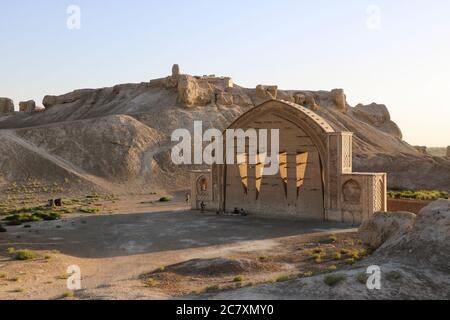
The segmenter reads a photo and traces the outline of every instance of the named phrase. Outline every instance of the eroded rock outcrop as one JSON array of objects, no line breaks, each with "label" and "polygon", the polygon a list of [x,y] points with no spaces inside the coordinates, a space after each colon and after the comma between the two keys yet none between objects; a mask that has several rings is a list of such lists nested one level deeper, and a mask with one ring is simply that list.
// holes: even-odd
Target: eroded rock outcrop
[{"label": "eroded rock outcrop", "polygon": [[391,239],[395,240],[404,235],[412,229],[416,219],[416,215],[408,212],[378,212],[370,219],[365,221],[361,226],[359,230],[362,241],[371,248],[376,249],[378,248]]},{"label": "eroded rock outcrop", "polygon": [[177,77],[181,74],[180,72],[180,68],[178,64],[174,64],[172,68],[172,77]]},{"label": "eroded rock outcrop", "polygon": [[318,109],[318,104],[317,104],[313,93],[305,93],[305,103],[308,108],[314,111]]},{"label": "eroded rock outcrop", "polygon": [[216,94],[216,103],[217,105],[226,106],[232,106],[234,102],[234,99],[232,94],[227,92],[223,92],[223,91]]},{"label": "eroded rock outcrop", "polygon": [[187,75],[183,75],[178,78],[178,101],[182,104],[187,107],[198,106],[205,106],[211,104],[215,96],[213,91],[210,85],[206,82],[199,83],[196,78],[192,76]]},{"label": "eroded rock outcrop", "polygon": [[253,107],[254,105],[254,104],[251,98],[247,95],[243,93],[235,93],[237,94],[233,94],[233,95],[234,104],[246,108]]},{"label": "eroded rock outcrop", "polygon": [[[62,122],[82,121],[112,115],[131,115],[148,126],[160,130],[169,136],[175,128],[191,128],[193,121],[202,121],[210,126],[223,130],[244,112],[255,105],[256,88],[245,88],[233,83],[231,78],[210,76],[195,76],[176,75],[176,67],[173,73],[166,77],[142,83],[117,85],[107,88],[78,90],[59,96],[46,96],[43,102],[47,110],[42,114],[13,114],[1,118],[0,129],[10,129],[51,125]],[[419,190],[424,189],[450,191],[450,159],[446,157],[433,157],[419,153],[410,145],[400,140],[401,131],[391,120],[386,107],[381,105],[367,106],[359,105],[356,109],[347,105],[349,109],[346,113],[340,111],[332,100],[330,91],[313,91],[298,89],[292,90],[277,90],[277,99],[295,102],[314,111],[326,120],[338,131],[349,131],[354,133],[354,151],[353,164],[356,172],[388,172],[390,187]],[[189,112],[184,107],[202,107]],[[2,151],[3,156],[2,161],[9,156],[8,152]],[[274,96],[274,90],[268,90],[270,95]],[[85,144],[92,143],[87,138]],[[262,90],[265,97],[267,91]],[[22,169],[17,167],[18,172]]]},{"label": "eroded rock outcrop", "polygon": [[28,101],[24,101],[19,103],[19,111],[21,112],[25,112],[30,113],[35,111],[36,109],[36,104],[34,100],[30,100]]},{"label": "eroded rock outcrop", "polygon": [[12,100],[8,98],[0,98],[0,114],[6,114],[13,113],[14,111],[14,104]]},{"label": "eroded rock outcrop", "polygon": [[412,259],[418,263],[431,264],[436,268],[450,273],[450,200],[443,199],[433,202],[428,206],[421,210],[411,231],[404,236],[383,245],[380,250],[380,254],[392,256],[402,256],[406,259]]},{"label": "eroded rock outcrop", "polygon": [[403,135],[400,129],[391,119],[390,113],[385,105],[373,103],[369,105],[358,104],[353,110],[353,114],[355,118],[373,126],[384,132],[389,134],[397,138],[402,139]]},{"label": "eroded rock outcrop", "polygon": [[306,98],[305,94],[301,93],[296,93],[294,96],[294,102],[297,104],[304,106],[306,102]]},{"label": "eroded rock outcrop", "polygon": [[348,109],[346,99],[346,97],[343,89],[333,89],[330,94],[331,94],[331,98],[333,102],[337,109],[345,113]]},{"label": "eroded rock outcrop", "polygon": [[420,153],[425,155],[429,154],[427,152],[427,147],[425,146],[415,146],[414,148]]},{"label": "eroded rock outcrop", "polygon": [[72,92],[63,95],[57,96],[48,95],[44,97],[42,103],[45,108],[48,109],[52,108],[53,106],[73,103],[86,98],[92,93],[95,92],[95,89],[82,89],[80,90],[76,90]]},{"label": "eroded rock outcrop", "polygon": [[277,99],[278,87],[276,86],[269,86],[259,85],[256,87],[255,94],[255,104],[260,104],[273,99]]}]

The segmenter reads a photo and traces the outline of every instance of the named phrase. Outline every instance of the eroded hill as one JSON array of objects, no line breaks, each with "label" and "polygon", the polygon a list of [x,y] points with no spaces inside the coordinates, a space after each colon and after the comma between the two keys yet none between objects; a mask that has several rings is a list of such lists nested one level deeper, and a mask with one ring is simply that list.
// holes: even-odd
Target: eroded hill
[{"label": "eroded hill", "polygon": [[205,129],[212,127],[224,129],[241,114],[268,99],[276,98],[298,103],[315,111],[327,120],[335,129],[354,132],[354,171],[388,172],[390,187],[418,189],[437,189],[450,191],[450,159],[423,154],[402,140],[401,130],[391,119],[387,107],[378,104],[351,106],[347,103],[343,90],[336,89],[331,91],[280,90],[273,86],[259,86],[255,89],[247,89],[234,84],[231,79],[211,76],[196,77],[178,74],[175,69],[173,76],[138,84],[126,84],[108,88],[79,90],[60,96],[45,96],[43,103],[46,111],[35,109],[24,112],[0,114],[0,187],[6,187],[13,182],[28,179],[53,182],[63,180],[78,181],[77,187],[119,192],[158,189],[172,191],[187,188],[189,184],[187,170],[173,165],[170,159],[171,142],[170,137],[173,130],[181,128],[192,130],[194,121],[199,120],[203,121]]}]

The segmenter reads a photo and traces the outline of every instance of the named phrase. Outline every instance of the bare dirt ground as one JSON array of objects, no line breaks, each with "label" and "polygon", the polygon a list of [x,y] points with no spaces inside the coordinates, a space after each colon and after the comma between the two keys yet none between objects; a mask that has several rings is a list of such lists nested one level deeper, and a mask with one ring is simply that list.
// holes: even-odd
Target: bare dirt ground
[{"label": "bare dirt ground", "polygon": [[[352,264],[366,256],[367,252],[358,239],[357,233],[347,225],[234,216],[219,216],[189,211],[181,195],[169,203],[160,203],[155,200],[159,195],[147,196],[142,195],[111,200],[96,199],[102,209],[99,213],[86,214],[78,212],[65,214],[62,220],[36,222],[18,226],[7,226],[7,233],[0,233],[0,299],[138,299],[166,299],[252,286],[263,283],[282,282],[300,277],[309,277],[319,273],[348,268]],[[82,275],[82,289],[72,295],[67,288],[67,268],[72,265],[80,266]],[[11,248],[32,250],[37,255],[33,260],[17,261]]]},{"label": "bare dirt ground", "polygon": [[404,212],[411,212],[417,214],[424,208],[432,202],[432,201],[411,200],[397,199],[388,199],[388,211],[393,212],[403,211]]}]

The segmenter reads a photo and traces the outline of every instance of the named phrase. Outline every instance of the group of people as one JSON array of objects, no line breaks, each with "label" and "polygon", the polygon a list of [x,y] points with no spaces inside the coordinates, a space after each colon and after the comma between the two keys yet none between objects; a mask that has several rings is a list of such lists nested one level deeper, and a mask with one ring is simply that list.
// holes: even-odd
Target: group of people
[{"label": "group of people", "polygon": [[[248,216],[248,214],[242,207],[239,211],[238,207],[234,208],[233,215]],[[204,213],[206,210],[206,204],[203,200],[200,204],[200,208],[202,213]],[[190,194],[188,193],[187,192],[185,198],[186,204],[189,204],[191,200],[190,198]],[[217,215],[220,215],[224,213],[222,211],[222,213],[218,211],[217,210]]]},{"label": "group of people", "polygon": [[[248,214],[242,207],[240,210],[236,207],[235,209],[234,207],[233,215],[248,216]],[[202,201],[200,205],[201,211],[203,214],[206,210],[206,204]],[[225,213],[224,212],[216,211],[217,215],[221,215]]]}]

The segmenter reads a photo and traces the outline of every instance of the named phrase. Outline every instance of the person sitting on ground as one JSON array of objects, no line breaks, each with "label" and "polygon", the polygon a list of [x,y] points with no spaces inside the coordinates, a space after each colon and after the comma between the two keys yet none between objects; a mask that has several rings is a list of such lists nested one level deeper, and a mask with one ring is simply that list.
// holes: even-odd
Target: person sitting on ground
[{"label": "person sitting on ground", "polygon": [[248,216],[248,215],[243,208],[241,208],[240,213],[241,216]]},{"label": "person sitting on ground", "polygon": [[205,203],[202,201],[200,207],[201,205],[201,212],[203,213],[205,211],[206,207]]},{"label": "person sitting on ground", "polygon": [[238,215],[240,214],[238,208],[236,207],[233,212],[233,214]]}]

